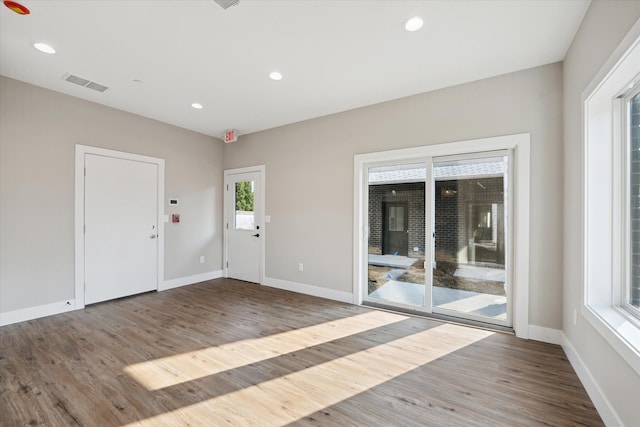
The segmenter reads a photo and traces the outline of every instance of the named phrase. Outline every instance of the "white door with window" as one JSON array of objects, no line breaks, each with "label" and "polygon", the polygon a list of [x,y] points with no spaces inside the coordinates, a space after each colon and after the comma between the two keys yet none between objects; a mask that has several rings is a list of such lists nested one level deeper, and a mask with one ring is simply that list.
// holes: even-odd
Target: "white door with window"
[{"label": "white door with window", "polygon": [[264,223],[264,166],[238,169],[225,171],[225,272],[227,277],[255,283],[262,283],[264,269],[263,265],[264,241],[265,236]]},{"label": "white door with window", "polygon": [[158,200],[159,177],[158,164],[102,155],[84,154],[84,303],[89,304],[158,289]]}]

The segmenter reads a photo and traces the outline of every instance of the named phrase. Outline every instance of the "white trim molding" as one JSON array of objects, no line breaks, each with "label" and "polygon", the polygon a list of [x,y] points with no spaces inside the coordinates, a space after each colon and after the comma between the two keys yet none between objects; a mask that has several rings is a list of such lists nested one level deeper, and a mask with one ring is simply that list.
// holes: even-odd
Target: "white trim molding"
[{"label": "white trim molding", "polygon": [[[85,181],[84,177],[85,157],[89,154],[150,163],[158,165],[158,194],[157,221],[158,227],[164,223],[164,199],[165,177],[165,163],[164,159],[106,149],[76,144],[75,171],[75,309],[82,309],[85,305],[85,272],[84,268],[85,262],[85,247],[84,234],[85,212],[84,206],[85,202]],[[157,263],[157,290],[164,281],[164,232],[159,230],[157,238],[158,242]]]},{"label": "white trim molding", "polygon": [[[0,313],[0,327],[3,326],[63,313],[83,308],[84,307],[77,307],[75,299],[70,299],[54,303],[20,309],[8,312]],[[175,288],[189,285],[220,278],[224,275],[222,270],[219,270],[165,281],[158,287],[158,291],[163,291]]]},{"label": "white trim molding", "polygon": [[264,285],[275,288],[294,292],[323,298],[348,303],[353,303],[353,296],[351,293],[342,291],[335,290],[317,286],[305,284],[283,280],[269,277],[265,277]]},{"label": "white trim molding", "polygon": [[158,291],[163,291],[171,289],[189,285],[211,280],[217,279],[223,277],[223,270],[218,270],[210,272],[194,275],[173,279],[165,280],[163,284],[159,286]]},{"label": "white trim molding", "polygon": [[40,318],[72,311],[76,309],[76,304],[73,299],[69,299],[54,303],[31,307],[3,313],[0,313],[0,326],[8,325]]},{"label": "white trim molding", "polygon": [[580,312],[589,323],[636,372],[640,375],[640,320],[623,310],[622,286],[628,267],[624,264],[629,251],[623,244],[626,234],[624,223],[625,214],[624,192],[619,190],[626,185],[623,163],[622,101],[618,100],[637,83],[640,60],[640,19],[634,26],[601,68],[582,94],[582,122],[583,208],[582,301]]},{"label": "white trim molding", "polygon": [[562,330],[550,328],[543,327],[535,325],[529,325],[529,339],[542,342],[559,345],[563,345],[563,334]]},{"label": "white trim molding", "polygon": [[624,426],[622,421],[614,410],[613,407],[602,391],[593,377],[587,366],[580,357],[578,353],[573,345],[566,336],[562,333],[562,341],[561,345],[569,361],[593,403],[598,413],[606,426]]}]

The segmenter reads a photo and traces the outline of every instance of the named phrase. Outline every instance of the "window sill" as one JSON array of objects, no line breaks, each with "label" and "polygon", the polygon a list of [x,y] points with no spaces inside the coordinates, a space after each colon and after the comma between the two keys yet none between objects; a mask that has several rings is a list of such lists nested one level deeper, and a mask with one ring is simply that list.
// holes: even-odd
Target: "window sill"
[{"label": "window sill", "polygon": [[615,308],[608,306],[583,306],[582,313],[590,323],[625,361],[640,375],[640,327]]}]

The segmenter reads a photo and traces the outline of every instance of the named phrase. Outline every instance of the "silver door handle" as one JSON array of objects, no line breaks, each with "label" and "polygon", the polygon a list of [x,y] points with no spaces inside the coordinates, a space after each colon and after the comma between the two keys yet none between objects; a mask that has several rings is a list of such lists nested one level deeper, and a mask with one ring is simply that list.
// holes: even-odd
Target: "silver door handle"
[{"label": "silver door handle", "polygon": [[158,236],[156,234],[152,234],[150,237],[152,239],[154,239]]}]

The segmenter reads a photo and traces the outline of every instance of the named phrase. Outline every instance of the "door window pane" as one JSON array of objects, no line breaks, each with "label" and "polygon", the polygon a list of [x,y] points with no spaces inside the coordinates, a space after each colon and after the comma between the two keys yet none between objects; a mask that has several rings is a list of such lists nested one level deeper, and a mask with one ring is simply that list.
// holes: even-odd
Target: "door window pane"
[{"label": "door window pane", "polygon": [[373,167],[368,169],[368,211],[369,225],[368,248],[368,288],[367,297],[380,304],[411,306],[423,306],[425,302],[425,192],[426,164],[420,163]]},{"label": "door window pane", "polygon": [[393,206],[389,208],[389,231],[400,231],[400,232],[404,231],[404,207],[400,206]]},{"label": "door window pane", "polygon": [[435,245],[433,277],[433,306],[435,312],[485,318],[489,321],[507,321],[506,251],[507,209],[507,184],[508,158],[498,157],[437,162],[433,163],[434,185],[434,215]]},{"label": "door window pane", "polygon": [[254,181],[235,182],[235,203],[234,228],[240,230],[254,230]]}]

